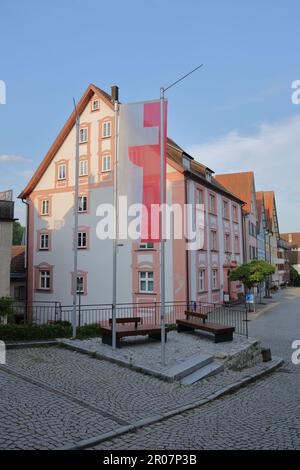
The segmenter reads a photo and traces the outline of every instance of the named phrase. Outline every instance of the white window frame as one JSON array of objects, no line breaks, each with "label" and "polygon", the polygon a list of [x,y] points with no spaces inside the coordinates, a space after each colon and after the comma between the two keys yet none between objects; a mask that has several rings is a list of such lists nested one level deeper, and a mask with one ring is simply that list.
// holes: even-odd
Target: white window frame
[{"label": "white window frame", "polygon": [[[139,292],[142,293],[153,293],[154,291],[154,272],[152,271],[140,271],[139,274]],[[145,286],[145,288],[142,287]],[[151,288],[152,285],[152,290]]]},{"label": "white window frame", "polygon": [[215,230],[211,230],[211,250],[213,251],[217,251],[217,232]]},{"label": "white window frame", "polygon": [[80,249],[86,249],[87,247],[87,240],[88,234],[87,236],[87,231],[81,230],[78,231],[77,242],[77,248]]},{"label": "white window frame", "polygon": [[[102,128],[102,137],[105,138],[111,137],[111,122],[109,121],[105,121],[104,123],[103,121]],[[108,131],[109,128],[109,133]]]},{"label": "white window frame", "polygon": [[240,253],[240,251],[239,236],[237,235],[235,235],[234,240],[235,248],[235,252],[236,254]]},{"label": "white window frame", "polygon": [[229,233],[225,233],[225,252],[229,253],[230,251],[231,253],[230,239],[230,235]]},{"label": "white window frame", "polygon": [[79,131],[79,143],[82,144],[87,143],[88,141],[88,127],[81,127]]},{"label": "white window frame", "polygon": [[39,244],[40,250],[49,250],[49,234],[47,233],[41,233],[40,236],[40,242]]},{"label": "white window frame", "polygon": [[[49,215],[49,199],[43,199],[42,202],[42,215]],[[45,211],[45,207],[46,205],[46,209]]]},{"label": "white window frame", "polygon": [[58,166],[58,172],[57,179],[61,181],[61,180],[65,180],[66,178],[66,163],[60,163]]},{"label": "white window frame", "polygon": [[[88,203],[88,199],[86,195],[82,195],[78,197],[78,211],[79,213],[83,213],[87,212]],[[85,204],[84,203],[83,200],[85,200]],[[84,209],[84,204],[85,206],[85,208]],[[82,206],[82,210],[81,208]]]},{"label": "white window frame", "polygon": [[223,218],[224,218],[228,219],[229,215],[229,206],[228,201],[223,200],[222,209],[223,214]]},{"label": "white window frame", "polygon": [[140,243],[139,245],[139,249],[144,250],[153,250],[154,248],[154,243],[150,242],[146,242],[144,243]]},{"label": "white window frame", "polygon": [[205,292],[205,269],[200,269],[199,272],[199,291],[201,292]]},{"label": "white window frame", "polygon": [[233,221],[236,222],[238,221],[238,213],[237,206],[235,205],[232,206],[233,214]]},{"label": "white window frame", "polygon": [[218,269],[212,269],[212,290],[214,290],[218,289]]},{"label": "white window frame", "polygon": [[[50,290],[51,288],[51,275],[50,270],[44,269],[46,270],[40,270],[39,273],[39,289],[44,290]],[[43,285],[44,283],[44,287]],[[48,283],[48,287],[47,285]]]},{"label": "white window frame", "polygon": [[[85,284],[84,286],[85,281],[85,277],[83,275],[79,275],[78,277],[77,275],[76,290],[77,295],[84,294],[85,290]],[[81,285],[82,289],[79,289],[79,282]],[[79,281],[82,280],[82,282]]]},{"label": "white window frame", "polygon": [[209,209],[210,213],[215,214],[215,209],[216,204],[215,195],[211,194],[209,196]]},{"label": "white window frame", "polygon": [[[81,159],[79,163],[79,176],[88,176],[88,160],[86,159]],[[83,170],[85,171],[82,171]]]},{"label": "white window frame", "polygon": [[[96,100],[92,100],[91,107],[92,111],[96,111],[100,110],[100,100],[98,99],[94,99]],[[93,106],[96,104],[97,102],[97,106]]]},{"label": "white window frame", "polygon": [[[104,155],[102,158],[102,171],[103,173],[112,171],[111,170],[111,155]],[[109,166],[108,164],[109,161]]]}]

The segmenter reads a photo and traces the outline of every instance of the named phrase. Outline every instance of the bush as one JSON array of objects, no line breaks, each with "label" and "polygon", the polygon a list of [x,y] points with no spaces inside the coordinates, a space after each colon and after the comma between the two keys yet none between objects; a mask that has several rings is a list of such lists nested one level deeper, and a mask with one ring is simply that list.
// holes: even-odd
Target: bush
[{"label": "bush", "polygon": [[101,327],[97,324],[91,324],[89,325],[85,325],[77,328],[77,333],[76,338],[79,339],[84,339],[94,337],[101,336]]},{"label": "bush", "polygon": [[[65,321],[58,321],[50,324],[40,325],[32,324],[34,325],[13,324],[0,325],[0,340],[5,341],[36,340],[43,340],[59,338],[68,338],[72,337],[72,328],[70,323]],[[90,325],[85,325],[77,328],[77,338],[82,339],[100,336],[101,334],[101,327],[97,324],[92,324]]]},{"label": "bush", "polygon": [[70,337],[72,333],[71,326],[54,325],[50,324],[40,325],[8,324],[6,325],[0,325],[0,340],[7,341],[32,340],[37,340],[54,339],[60,337]]}]

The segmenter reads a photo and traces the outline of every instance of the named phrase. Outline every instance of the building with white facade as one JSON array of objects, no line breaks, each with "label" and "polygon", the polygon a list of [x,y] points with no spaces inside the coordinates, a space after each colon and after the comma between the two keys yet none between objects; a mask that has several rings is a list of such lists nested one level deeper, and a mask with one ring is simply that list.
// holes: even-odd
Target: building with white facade
[{"label": "building with white facade", "polygon": [[[203,249],[188,252],[185,238],[177,239],[172,236],[166,243],[166,288],[165,297],[167,301],[184,301],[223,302],[225,293],[236,299],[242,288],[237,282],[230,283],[228,277],[231,269],[243,262],[242,200],[214,178],[212,170],[197,162],[174,142],[168,138],[167,153],[167,204],[204,204],[205,232]],[[75,116],[73,112],[26,187],[19,196],[28,203],[28,270],[27,295],[28,301],[57,301],[69,306],[72,302],[74,239],[75,168]],[[112,304],[112,274],[113,240],[101,240],[97,237],[96,228],[99,221],[97,210],[100,203],[113,203],[113,177],[115,158],[114,104],[111,96],[94,85],[89,85],[77,107],[80,118],[79,211],[79,231],[77,241],[79,270],[77,284],[83,304]],[[160,300],[160,244],[133,242],[127,239],[118,249],[118,263],[117,302],[151,302]]]}]

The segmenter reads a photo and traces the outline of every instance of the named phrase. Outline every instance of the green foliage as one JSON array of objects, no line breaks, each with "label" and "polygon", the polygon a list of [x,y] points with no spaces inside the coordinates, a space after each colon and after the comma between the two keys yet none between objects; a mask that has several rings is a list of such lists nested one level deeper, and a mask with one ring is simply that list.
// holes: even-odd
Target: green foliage
[{"label": "green foliage", "polygon": [[292,266],[290,268],[290,280],[292,285],[296,287],[300,287],[300,275],[296,269]]},{"label": "green foliage", "polygon": [[[12,324],[0,325],[0,340],[5,341],[35,340],[43,340],[59,338],[68,338],[72,337],[72,328],[69,322],[56,322],[51,324],[39,325],[34,324],[32,325],[27,324],[23,325],[17,324]],[[95,324],[96,325],[85,325],[77,328],[77,338],[82,339],[99,336],[101,335],[101,329],[99,325]]]},{"label": "green foliage", "polygon": [[238,281],[242,282],[247,289],[250,289],[264,281],[267,277],[275,272],[275,267],[263,260],[254,260],[249,263],[245,263],[241,265],[230,273],[230,281]]},{"label": "green foliage", "polygon": [[22,244],[22,240],[25,229],[18,221],[14,221],[13,226],[13,245],[20,245]]},{"label": "green foliage", "polygon": [[76,338],[79,339],[83,339],[88,338],[101,336],[101,326],[100,328],[99,324],[89,324],[91,325],[86,325],[78,327],[76,332],[77,332]]},{"label": "green foliage", "polygon": [[0,325],[0,340],[7,341],[32,340],[39,340],[52,339],[66,337],[70,337],[72,332],[70,327],[58,325],[44,324],[46,325],[32,325],[8,324],[6,325]]},{"label": "green foliage", "polygon": [[0,300],[0,317],[8,317],[14,314],[13,306],[13,299],[10,297],[1,297]]}]

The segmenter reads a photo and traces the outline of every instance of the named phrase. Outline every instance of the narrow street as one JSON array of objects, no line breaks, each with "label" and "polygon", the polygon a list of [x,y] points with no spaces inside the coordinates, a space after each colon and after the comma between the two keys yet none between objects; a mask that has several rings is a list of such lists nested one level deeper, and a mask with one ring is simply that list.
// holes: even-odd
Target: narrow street
[{"label": "narrow street", "polygon": [[284,366],[269,376],[231,395],[195,410],[184,413],[162,423],[146,427],[141,430],[101,444],[97,449],[260,449],[300,449],[300,401],[299,397],[300,383],[300,366],[293,365],[291,361],[292,350],[291,345],[293,341],[300,338],[300,288],[296,289],[286,289],[274,294],[273,299],[255,315],[250,315],[249,332],[250,336],[260,338],[266,347],[271,347],[273,355],[280,356],[285,360]]}]

